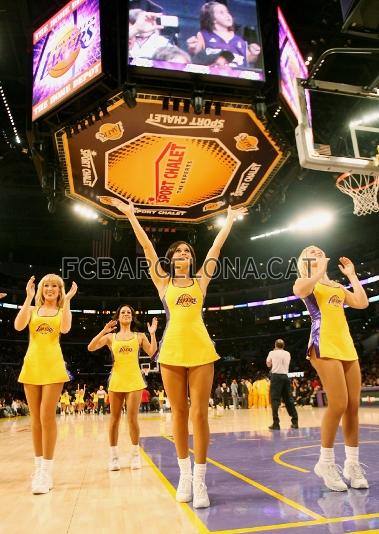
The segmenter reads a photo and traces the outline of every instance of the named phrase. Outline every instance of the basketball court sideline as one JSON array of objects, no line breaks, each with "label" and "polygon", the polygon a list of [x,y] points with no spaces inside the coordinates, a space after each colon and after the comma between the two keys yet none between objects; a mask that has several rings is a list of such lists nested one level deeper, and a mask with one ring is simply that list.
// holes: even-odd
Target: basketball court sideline
[{"label": "basketball court sideline", "polygon": [[[379,501],[378,497],[379,473],[375,452],[379,442],[378,410],[374,408],[361,408],[361,457],[367,468],[370,490],[350,490],[346,492],[330,492],[311,471],[319,453],[320,425],[323,409],[299,408],[300,430],[287,429],[289,422],[285,413],[281,414],[282,430],[273,433],[267,428],[271,421],[271,409],[229,411],[222,416],[210,415],[211,441],[208,457],[208,489],[212,506],[207,509],[194,510],[191,504],[179,504],[174,500],[178,475],[174,445],[170,435],[171,413],[140,415],[143,469],[131,472],[128,466],[128,443],[126,417],[122,422],[120,430],[121,472],[107,471],[108,449],[108,416],[87,415],[58,417],[59,437],[57,445],[53,491],[46,495],[34,496],[30,493],[31,446],[29,417],[1,421],[2,493],[0,512],[2,519],[0,533],[10,529],[18,533],[30,532],[31,522],[37,532],[77,533],[82,531],[142,533],[152,531],[163,534],[169,531],[184,534],[200,533],[239,534],[254,532],[317,533],[370,532],[379,531]],[[337,463],[343,459],[343,441],[339,431],[336,448]]]}]

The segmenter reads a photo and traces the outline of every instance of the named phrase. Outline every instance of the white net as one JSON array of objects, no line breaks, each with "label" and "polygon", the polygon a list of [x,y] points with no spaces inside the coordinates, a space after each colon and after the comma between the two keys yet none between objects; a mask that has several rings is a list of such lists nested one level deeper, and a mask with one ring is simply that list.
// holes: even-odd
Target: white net
[{"label": "white net", "polygon": [[353,213],[358,216],[370,214],[375,212],[379,212],[378,196],[379,184],[379,175],[352,174],[346,173],[337,178],[336,185],[339,190],[345,194],[349,195],[353,199],[354,207]]}]

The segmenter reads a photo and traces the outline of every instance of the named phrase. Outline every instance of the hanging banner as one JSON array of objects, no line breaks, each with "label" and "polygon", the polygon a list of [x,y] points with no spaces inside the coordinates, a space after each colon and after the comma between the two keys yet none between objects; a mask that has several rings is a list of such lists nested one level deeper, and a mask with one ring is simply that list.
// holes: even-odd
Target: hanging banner
[{"label": "hanging banner", "polygon": [[102,73],[99,0],[71,0],[57,13],[33,33],[33,76],[32,99],[32,120],[36,119],[67,100],[74,93],[82,89],[90,82]]},{"label": "hanging banner", "polygon": [[124,217],[117,209],[100,203],[96,197],[105,195],[134,201],[137,217],[148,219],[198,222],[226,209],[228,205],[239,206],[251,204],[273,171],[277,169],[283,155],[251,110],[223,106],[220,117],[212,114],[200,116],[190,112],[162,110],[162,101],[138,99],[137,106],[130,110],[121,99],[109,109],[109,115],[68,138],[63,134],[66,170],[69,178],[69,196],[88,202],[105,213],[120,218]]}]

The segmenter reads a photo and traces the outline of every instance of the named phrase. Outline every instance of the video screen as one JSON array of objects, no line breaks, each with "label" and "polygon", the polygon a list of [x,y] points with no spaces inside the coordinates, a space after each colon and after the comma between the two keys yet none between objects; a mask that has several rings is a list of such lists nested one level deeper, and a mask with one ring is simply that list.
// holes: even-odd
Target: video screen
[{"label": "video screen", "polygon": [[[308,70],[296,43],[279,7],[278,9],[279,32],[280,78],[280,91],[291,110],[297,119],[299,119],[299,106],[296,83],[297,78],[308,79]],[[309,98],[309,94],[307,97],[308,103],[310,107]]]},{"label": "video screen", "polygon": [[72,0],[42,26],[33,33],[33,76],[32,99],[32,119],[34,120],[44,114],[90,82],[102,72],[101,55],[100,23],[99,0]]},{"label": "video screen", "polygon": [[260,81],[265,80],[261,37],[256,4],[256,0],[232,0],[228,1],[178,0],[131,0],[129,12],[129,63],[132,65],[206,74]]}]

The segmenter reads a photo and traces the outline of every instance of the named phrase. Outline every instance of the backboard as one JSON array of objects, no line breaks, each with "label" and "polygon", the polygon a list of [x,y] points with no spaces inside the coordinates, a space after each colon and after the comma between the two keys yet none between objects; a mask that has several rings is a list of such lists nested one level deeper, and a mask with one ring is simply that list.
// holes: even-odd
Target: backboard
[{"label": "backboard", "polygon": [[[378,50],[368,49],[334,49],[323,54],[312,69],[308,80],[296,80],[301,113],[296,131],[296,141],[300,165],[305,168],[331,172],[364,174],[368,176],[375,176],[379,174],[377,155],[377,147],[379,143],[379,79],[375,77],[378,70],[370,71],[370,64],[365,62],[367,58],[379,58]],[[352,64],[352,58],[359,63],[344,84],[343,69]],[[334,62],[333,74],[338,73],[334,78],[325,66],[330,60],[332,55]],[[329,74],[329,79],[325,79],[325,73]],[[324,75],[320,80],[320,74]]]}]

